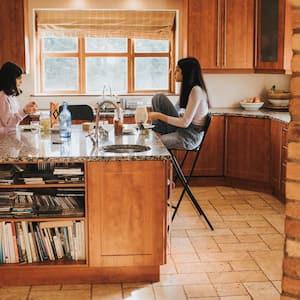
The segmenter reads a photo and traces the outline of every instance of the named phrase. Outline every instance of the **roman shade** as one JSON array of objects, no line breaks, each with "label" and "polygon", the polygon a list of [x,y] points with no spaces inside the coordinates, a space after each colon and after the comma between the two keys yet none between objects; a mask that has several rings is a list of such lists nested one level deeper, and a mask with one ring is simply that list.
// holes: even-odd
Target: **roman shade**
[{"label": "roman shade", "polygon": [[36,26],[39,36],[82,37],[116,37],[156,39],[169,39],[172,35],[175,24],[175,11],[155,11],[109,10],[36,10]]}]

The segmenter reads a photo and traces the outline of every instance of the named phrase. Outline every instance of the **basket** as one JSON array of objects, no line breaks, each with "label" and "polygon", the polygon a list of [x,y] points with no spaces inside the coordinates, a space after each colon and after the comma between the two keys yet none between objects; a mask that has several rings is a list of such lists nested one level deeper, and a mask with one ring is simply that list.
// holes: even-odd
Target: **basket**
[{"label": "basket", "polygon": [[291,95],[290,92],[277,92],[269,91],[268,94],[268,99],[289,99]]}]

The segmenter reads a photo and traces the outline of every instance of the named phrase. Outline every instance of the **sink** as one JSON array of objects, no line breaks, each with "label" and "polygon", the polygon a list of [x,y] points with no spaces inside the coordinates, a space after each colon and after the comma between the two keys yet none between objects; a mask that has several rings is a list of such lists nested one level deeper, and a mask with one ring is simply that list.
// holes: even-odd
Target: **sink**
[{"label": "sink", "polygon": [[122,153],[130,153],[139,152],[143,152],[151,150],[151,147],[145,145],[131,144],[117,144],[115,145],[108,145],[103,147],[103,149],[105,152]]}]

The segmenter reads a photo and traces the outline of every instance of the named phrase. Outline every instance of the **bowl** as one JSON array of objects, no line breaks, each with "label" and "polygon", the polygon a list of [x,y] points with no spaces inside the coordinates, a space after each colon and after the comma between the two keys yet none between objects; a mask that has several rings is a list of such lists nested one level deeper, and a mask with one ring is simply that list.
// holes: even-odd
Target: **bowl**
[{"label": "bowl", "polygon": [[264,102],[253,102],[255,103],[241,101],[240,103],[241,107],[248,111],[256,111],[258,110],[263,106]]},{"label": "bowl", "polygon": [[268,99],[268,100],[273,106],[280,107],[287,107],[289,104],[289,99]]}]

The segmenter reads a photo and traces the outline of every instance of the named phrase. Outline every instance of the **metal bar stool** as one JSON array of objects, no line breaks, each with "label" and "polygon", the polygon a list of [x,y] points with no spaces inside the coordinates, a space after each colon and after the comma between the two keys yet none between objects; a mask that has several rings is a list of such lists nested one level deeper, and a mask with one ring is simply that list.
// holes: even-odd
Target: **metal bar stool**
[{"label": "metal bar stool", "polygon": [[[211,230],[215,230],[214,229],[206,215],[199,204],[197,200],[190,189],[189,182],[192,176],[193,176],[193,172],[199,157],[202,146],[205,140],[206,135],[211,122],[211,117],[212,119],[211,113],[208,113],[204,127],[203,133],[203,137],[200,144],[194,149],[190,150],[186,150],[183,158],[180,164],[178,162],[174,154],[171,149],[169,149],[170,155],[171,153],[171,158],[172,164],[176,172],[177,177],[180,181],[184,187],[181,194],[179,199],[176,205],[171,207],[175,209],[171,218],[171,222],[173,221],[186,191],[190,199],[201,216],[202,214],[204,218]],[[193,152],[197,153],[196,154],[193,161],[191,169],[187,177],[184,175],[182,170],[185,161],[189,153]]]}]

